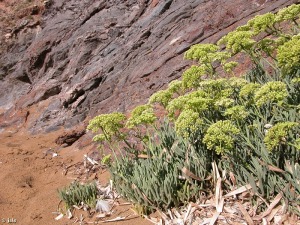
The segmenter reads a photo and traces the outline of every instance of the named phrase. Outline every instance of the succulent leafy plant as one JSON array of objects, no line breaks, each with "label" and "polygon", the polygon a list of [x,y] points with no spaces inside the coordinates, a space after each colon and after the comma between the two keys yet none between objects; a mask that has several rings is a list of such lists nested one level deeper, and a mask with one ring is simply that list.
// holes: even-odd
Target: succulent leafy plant
[{"label": "succulent leafy plant", "polygon": [[65,202],[66,209],[71,209],[75,206],[87,205],[87,206],[91,208],[95,208],[96,204],[97,197],[98,191],[96,184],[94,182],[89,184],[80,184],[80,183],[76,181],[72,183],[69,186],[59,190],[58,191],[59,196],[61,200]]},{"label": "succulent leafy plant", "polygon": [[[298,198],[296,194],[291,194],[286,187],[292,187],[298,195],[300,191],[299,182],[294,181],[300,179],[299,123],[300,119],[300,92],[299,77],[300,73],[299,26],[300,5],[293,5],[277,12],[257,16],[244,25],[229,33],[219,40],[218,44],[195,44],[185,54],[185,58],[197,63],[183,72],[181,80],[176,80],[170,83],[167,89],[154,93],[149,100],[149,104],[136,107],[128,118],[119,113],[101,115],[90,121],[88,129],[101,132],[93,139],[97,141],[120,142],[120,146],[127,146],[121,149],[126,153],[111,164],[110,168],[115,185],[120,193],[140,207],[153,209],[157,208],[166,209],[183,204],[198,197],[199,190],[209,193],[215,183],[211,180],[213,162],[220,168],[231,172],[237,177],[238,185],[251,184],[254,196],[264,197],[268,202],[279,193],[284,192],[285,199],[292,203],[291,210],[297,211]],[[226,72],[233,74],[234,68],[241,65],[231,60],[232,54],[244,54],[252,60],[253,66],[243,77],[219,77],[217,65]],[[171,121],[166,123],[156,117],[154,104],[159,104],[166,110],[165,121],[167,117]],[[138,126],[142,126],[141,135],[135,135]],[[144,158],[138,157],[142,151]],[[261,39],[265,34],[269,36]]]}]

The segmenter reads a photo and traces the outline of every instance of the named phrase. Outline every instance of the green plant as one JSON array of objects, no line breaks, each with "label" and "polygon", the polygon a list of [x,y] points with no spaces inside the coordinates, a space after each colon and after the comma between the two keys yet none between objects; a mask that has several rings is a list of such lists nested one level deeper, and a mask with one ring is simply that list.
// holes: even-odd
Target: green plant
[{"label": "green plant", "polygon": [[300,36],[293,36],[292,39],[286,42],[281,46],[279,46],[278,50],[277,59],[279,67],[283,69],[285,73],[291,73],[293,70],[298,69],[300,68],[300,60],[299,62],[300,54]]},{"label": "green plant", "polygon": [[196,132],[196,131],[203,123],[203,119],[202,121],[200,117],[199,119],[199,113],[195,112],[190,109],[189,109],[182,111],[180,115],[176,121],[175,126],[176,130],[180,136],[181,135],[187,137],[192,133]]},{"label": "green plant", "polygon": [[279,104],[283,104],[286,99],[288,95],[288,92],[286,88],[286,84],[280,81],[270,81],[272,82],[268,82],[258,89],[255,93],[254,97],[254,101],[255,101],[257,106],[262,106],[262,105],[270,102],[273,103]]},{"label": "green plant", "polygon": [[151,104],[155,103],[159,103],[163,105],[165,108],[168,104],[168,103],[172,98],[172,93],[168,90],[162,90],[160,91],[159,91],[153,94],[149,100],[150,105]]},{"label": "green plant", "polygon": [[255,33],[251,31],[247,30],[239,31],[241,30],[237,30],[229,33],[221,39],[220,39],[218,43],[219,45],[226,44],[226,49],[232,51],[233,54],[235,54],[239,52],[244,51],[250,54],[252,46],[257,42],[252,39],[254,37]]},{"label": "green plant", "polygon": [[151,105],[140,105],[142,106],[137,106],[137,107],[133,109],[131,117],[127,120],[126,126],[129,128],[133,128],[139,125],[143,124],[145,125],[154,123],[154,122],[156,119],[156,117],[153,111],[153,109]]},{"label": "green plant", "polygon": [[296,25],[298,26],[298,24],[297,19],[299,18],[300,10],[300,6],[295,4],[292,4],[291,6],[284,8],[280,10],[279,11],[276,15],[276,22],[281,22],[285,21],[290,20]]},{"label": "green plant", "polygon": [[213,148],[219,154],[224,153],[227,151],[231,151],[234,147],[235,141],[235,137],[240,131],[231,121],[227,120],[223,121],[221,120],[213,124],[208,128],[206,133],[203,139],[203,143],[205,143],[206,144],[208,149],[212,150]]},{"label": "green plant", "polygon": [[111,157],[112,159],[111,154],[106,154],[108,155],[103,155],[101,162],[101,164],[109,166],[111,165],[111,159],[112,161]]},{"label": "green plant", "polygon": [[[104,139],[111,144],[117,143],[124,153],[121,158],[116,157],[110,168],[118,192],[135,203],[139,208],[152,209],[160,208],[165,210],[173,206],[179,206],[200,197],[199,191],[210,193],[215,184],[213,179],[212,164],[217,165],[217,169],[229,171],[236,176],[239,185],[251,184],[254,204],[260,198],[264,198],[267,203],[280,193],[284,194],[285,200],[292,203],[291,211],[297,211],[299,187],[299,165],[300,161],[299,140],[300,103],[299,24],[300,5],[293,5],[276,13],[269,13],[257,16],[244,25],[229,33],[219,40],[218,44],[195,44],[185,54],[185,58],[197,63],[183,72],[181,80],[176,80],[170,83],[167,89],[156,92],[149,98],[149,104],[136,107],[128,118],[121,114],[102,115],[91,121],[88,128],[95,131],[100,130],[103,138],[93,138],[100,141]],[[233,75],[234,69],[240,65],[230,59],[235,54],[242,54],[252,61],[252,66],[243,77],[219,77],[220,70],[216,68],[217,64],[227,74]],[[158,102],[165,110],[166,114],[158,118],[154,107]],[[295,194],[290,193],[290,189],[296,189]],[[262,204],[261,208],[267,207],[267,204]]]},{"label": "green plant", "polygon": [[118,138],[122,137],[122,134],[120,133],[120,129],[124,127],[124,120],[127,118],[121,113],[113,113],[109,114],[104,114],[97,116],[90,121],[88,127],[87,125],[87,129],[92,131],[95,132],[101,131],[101,134],[94,136],[93,140],[98,142],[102,142],[106,140],[111,141],[113,137],[118,137]]},{"label": "green plant", "polygon": [[266,145],[268,150],[271,151],[276,147],[282,144],[288,144],[287,136],[292,136],[287,134],[292,131],[292,129],[298,126],[299,126],[299,124],[294,122],[281,122],[283,123],[278,123],[269,129],[264,139],[264,141]]},{"label": "green plant", "polygon": [[[208,177],[213,156],[210,151],[203,148],[197,150],[186,141],[177,135],[173,127],[167,121],[156,131],[156,137],[152,137],[146,145],[144,150],[147,157],[146,159],[136,158],[129,154],[126,155],[119,160],[114,162],[110,168],[114,184],[118,192],[128,199],[131,200],[140,207],[143,207],[143,212],[159,208],[165,210],[172,206],[179,206],[199,197],[199,190],[211,186],[210,179],[205,180],[204,178]],[[194,181],[189,177],[179,179],[180,176],[183,176],[183,167],[203,180]]]},{"label": "green plant", "polygon": [[61,200],[65,203],[66,209],[71,209],[75,206],[87,205],[88,207],[93,208],[96,206],[96,203],[98,191],[97,187],[95,183],[85,184],[80,184],[80,183],[76,181],[72,183],[69,186],[59,190],[58,191],[59,196]]}]

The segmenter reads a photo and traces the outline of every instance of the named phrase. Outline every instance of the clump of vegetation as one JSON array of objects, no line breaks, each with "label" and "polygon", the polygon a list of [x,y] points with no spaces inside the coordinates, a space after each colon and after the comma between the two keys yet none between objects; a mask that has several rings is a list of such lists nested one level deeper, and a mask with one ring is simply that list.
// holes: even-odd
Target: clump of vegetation
[{"label": "clump of vegetation", "polygon": [[60,190],[58,190],[58,193],[60,198],[65,204],[66,210],[71,209],[75,206],[87,206],[90,208],[95,208],[97,199],[98,192],[98,188],[94,182],[89,184],[79,184],[81,183],[75,181],[68,186]]},{"label": "clump of vegetation", "polygon": [[[289,209],[300,215],[298,209],[300,189],[299,181],[300,177],[300,153],[299,148],[300,122],[300,91],[299,78],[300,70],[299,25],[300,5],[293,5],[277,12],[257,16],[244,25],[222,37],[217,44],[198,44],[191,47],[184,56],[196,63],[182,74],[182,79],[171,82],[166,90],[159,91],[151,96],[148,104],[136,107],[128,118],[119,113],[100,115],[91,120],[88,129],[98,133],[94,139],[110,147],[113,152],[120,151],[123,157],[116,157],[110,168],[113,180],[118,192],[136,204],[147,209],[167,209],[173,206],[180,206],[191,200],[201,198],[200,192],[209,194],[216,184],[213,178],[213,165],[234,175],[239,186],[251,184],[254,204],[259,199],[263,198],[266,205],[279,193],[283,193],[285,201],[288,201]],[[239,66],[237,62],[230,60],[234,54],[245,54],[252,62],[252,67],[243,77],[234,77],[234,68]],[[155,104],[159,104],[167,111],[163,118],[156,118]],[[232,184],[224,184],[224,188],[228,191],[232,188]],[[225,73],[229,76],[225,78],[218,78]],[[223,72],[215,69],[218,64]],[[261,40],[257,37],[267,36]]]}]

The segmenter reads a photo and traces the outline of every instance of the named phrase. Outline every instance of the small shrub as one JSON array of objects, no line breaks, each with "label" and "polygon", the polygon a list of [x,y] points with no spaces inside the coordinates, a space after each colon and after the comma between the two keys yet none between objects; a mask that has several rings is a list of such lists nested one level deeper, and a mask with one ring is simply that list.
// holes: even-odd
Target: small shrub
[{"label": "small shrub", "polygon": [[97,187],[95,183],[85,184],[79,184],[81,183],[75,181],[75,182],[71,183],[70,186],[69,186],[57,191],[61,200],[65,203],[66,209],[72,209],[74,205],[77,206],[86,205],[90,207],[90,208],[94,208],[96,205],[96,203],[98,191]]}]

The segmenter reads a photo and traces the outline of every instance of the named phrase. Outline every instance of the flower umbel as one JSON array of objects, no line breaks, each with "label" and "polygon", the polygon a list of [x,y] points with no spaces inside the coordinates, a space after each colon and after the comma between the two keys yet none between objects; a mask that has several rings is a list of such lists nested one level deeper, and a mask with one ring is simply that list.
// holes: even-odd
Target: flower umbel
[{"label": "flower umbel", "polygon": [[206,144],[208,149],[215,149],[216,153],[219,154],[224,153],[228,151],[230,151],[234,148],[234,144],[236,139],[236,135],[239,134],[240,131],[231,121],[227,120],[220,120],[209,127],[203,139],[203,143],[205,143]]},{"label": "flower umbel", "polygon": [[264,31],[268,32],[273,29],[273,26],[275,22],[275,15],[272,13],[267,13],[263,15],[258,15],[254,17],[254,18],[248,21],[247,25],[250,27],[252,27],[255,34],[259,34],[260,32],[264,32]]},{"label": "flower umbel", "polygon": [[93,140],[96,141],[103,141],[105,140],[110,141],[113,136],[117,134],[118,134],[119,130],[124,127],[124,122],[126,118],[124,114],[117,112],[109,114],[104,114],[97,116],[91,120],[90,120],[89,124],[87,128],[88,130],[92,130],[94,132],[98,132],[98,130],[102,130],[102,133],[95,136]]},{"label": "flower umbel", "polygon": [[185,136],[183,137],[188,137],[200,128],[200,127],[203,123],[203,120],[199,118],[199,113],[193,111],[189,109],[185,109],[187,110],[182,111],[175,123],[176,132],[180,135]]},{"label": "flower umbel", "polygon": [[249,116],[249,112],[247,112],[244,106],[238,105],[236,106],[234,106],[225,110],[224,116],[228,116],[230,119],[234,120],[241,121],[245,119]]},{"label": "flower umbel", "polygon": [[254,98],[255,101],[257,106],[261,106],[269,102],[273,103],[282,104],[288,95],[288,90],[287,92],[286,84],[280,81],[271,81],[273,82],[268,82],[259,89],[256,92]]},{"label": "flower umbel", "polygon": [[269,129],[264,139],[264,142],[268,150],[271,151],[276,147],[280,145],[280,144],[284,144],[286,143],[288,134],[291,129],[297,126],[299,126],[299,123],[293,122],[280,122],[282,123],[278,123]]},{"label": "flower umbel", "polygon": [[300,36],[295,36],[291,39],[293,40],[288,41],[278,48],[278,52],[277,57],[279,67],[280,67],[288,72],[292,71],[293,69],[300,68]]},{"label": "flower umbel", "polygon": [[187,89],[190,88],[198,87],[199,85],[200,80],[201,82],[201,77],[205,75],[206,74],[206,70],[205,70],[204,66],[199,66],[193,65],[183,73],[182,78],[183,87]]},{"label": "flower umbel", "polygon": [[299,17],[300,11],[300,5],[292,4],[291,6],[284,8],[278,11],[278,13],[276,15],[275,21],[277,22],[281,22],[287,20],[293,20]]},{"label": "flower umbel", "polygon": [[152,124],[156,119],[153,109],[151,106],[152,105],[142,105],[138,106],[134,109],[133,109],[131,117],[128,120],[125,127],[132,128],[142,124],[146,125],[147,124]]},{"label": "flower umbel", "polygon": [[173,93],[168,90],[168,89],[166,90],[162,90],[158,91],[151,96],[149,100],[149,102],[150,104],[155,103],[159,103],[165,107],[166,107],[169,102],[172,98]]},{"label": "flower umbel", "polygon": [[254,83],[249,83],[247,84],[241,88],[240,93],[239,91],[239,96],[240,98],[249,102],[249,101],[253,100],[255,92],[257,92],[255,91],[261,87],[261,85],[260,84]]},{"label": "flower umbel", "polygon": [[254,32],[250,31],[236,31],[238,30],[229,33],[221,39],[220,39],[218,43],[219,45],[224,44],[226,45],[226,49],[231,50],[233,54],[235,54],[242,51],[249,51],[254,44],[255,42],[252,38],[255,34]]}]

